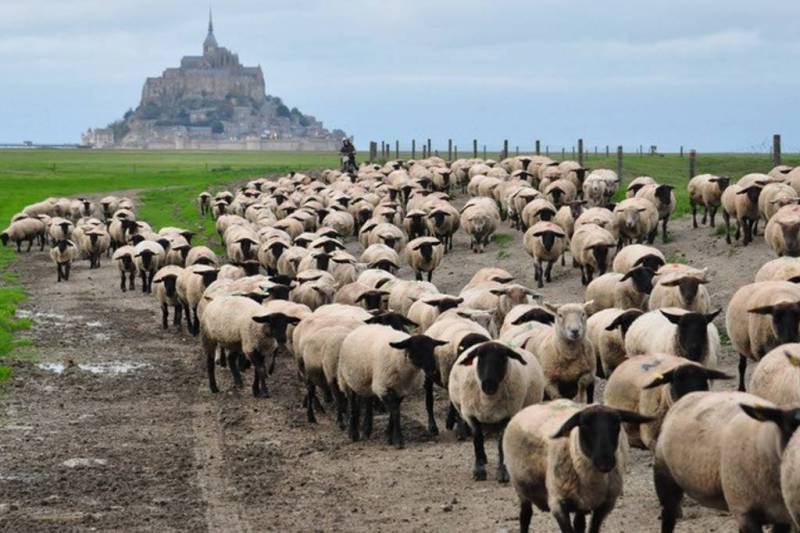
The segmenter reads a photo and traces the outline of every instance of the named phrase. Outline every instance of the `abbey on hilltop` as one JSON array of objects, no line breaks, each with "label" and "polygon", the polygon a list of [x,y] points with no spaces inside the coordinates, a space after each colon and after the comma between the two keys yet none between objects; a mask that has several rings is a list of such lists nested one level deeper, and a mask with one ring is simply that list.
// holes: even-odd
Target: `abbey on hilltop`
[{"label": "abbey on hilltop", "polygon": [[279,150],[336,150],[345,133],[340,130],[327,131],[320,121],[284,104],[280,98],[265,94],[265,82],[261,67],[246,67],[240,63],[238,55],[218,45],[214,33],[213,22],[209,11],[208,33],[203,43],[203,56],[184,56],[179,67],[166,69],[160,77],[148,78],[144,84],[141,101],[137,108],[128,111],[123,118],[104,128],[90,129],[82,135],[82,144],[96,148]]}]

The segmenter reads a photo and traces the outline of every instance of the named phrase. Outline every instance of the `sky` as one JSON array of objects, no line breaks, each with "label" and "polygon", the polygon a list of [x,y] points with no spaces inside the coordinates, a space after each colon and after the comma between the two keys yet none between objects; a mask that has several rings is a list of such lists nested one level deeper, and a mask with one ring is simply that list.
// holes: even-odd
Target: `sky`
[{"label": "sky", "polygon": [[[592,1],[588,0],[407,0],[392,2],[373,0],[217,0],[213,2],[215,34],[220,45],[238,53],[243,65],[262,65],[268,93],[323,121],[326,127],[344,129],[363,148],[369,140],[400,140],[402,148],[431,137],[435,147],[446,148],[448,137],[465,150],[475,138],[492,149],[508,138],[511,148],[530,151],[536,138],[552,150],[570,149],[581,136],[588,147],[657,145],[661,151],[676,151],[680,145],[706,152],[767,150],[773,133],[782,133],[784,151],[800,151],[800,2],[793,0],[649,0]],[[183,55],[201,55],[207,24],[209,3],[177,0],[0,0],[0,142],[79,142],[81,131],[109,124],[138,103],[145,78],[177,65]]]}]

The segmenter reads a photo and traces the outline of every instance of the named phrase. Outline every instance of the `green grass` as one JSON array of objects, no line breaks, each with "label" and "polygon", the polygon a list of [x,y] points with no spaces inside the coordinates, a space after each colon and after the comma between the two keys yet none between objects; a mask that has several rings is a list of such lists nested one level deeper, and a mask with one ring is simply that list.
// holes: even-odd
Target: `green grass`
[{"label": "green grass", "polygon": [[[69,196],[127,190],[137,190],[140,217],[158,227],[166,225],[181,225],[209,236],[214,233],[211,220],[200,220],[194,201],[200,190],[221,188],[238,179],[339,164],[337,155],[329,153],[202,152],[38,150],[0,150],[0,187],[3,199],[0,203],[0,226],[5,227],[9,219],[27,205],[51,196]],[[17,278],[9,269],[16,255],[12,246],[0,249],[0,360],[19,356],[32,351],[25,339],[14,340],[14,333],[30,326],[30,321],[14,319],[17,305],[26,298]],[[0,365],[0,383],[11,375],[9,367]]]}]

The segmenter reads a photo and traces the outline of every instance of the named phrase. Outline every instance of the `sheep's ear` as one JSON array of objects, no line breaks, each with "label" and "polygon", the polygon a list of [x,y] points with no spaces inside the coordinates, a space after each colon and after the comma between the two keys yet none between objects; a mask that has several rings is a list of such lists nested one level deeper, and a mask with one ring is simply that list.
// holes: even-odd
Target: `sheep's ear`
[{"label": "sheep's ear", "polygon": [[740,408],[749,416],[754,419],[761,422],[773,422],[778,425],[782,425],[785,412],[780,409],[771,407],[755,405],[740,404]]},{"label": "sheep's ear", "polygon": [[590,312],[594,303],[594,300],[589,300],[583,304],[583,310],[588,313]]},{"label": "sheep's ear", "polygon": [[706,323],[710,323],[719,315],[722,310],[721,308],[709,314],[704,315],[704,317],[706,321]]},{"label": "sheep's ear", "polygon": [[662,374],[657,374],[653,380],[646,384],[643,388],[646,389],[652,389],[665,384],[672,383],[674,376],[674,369]]},{"label": "sheep's ear", "polygon": [[680,321],[682,315],[678,315],[666,312],[664,310],[660,310],[662,315],[670,322],[673,324],[678,325]]},{"label": "sheep's ear", "polygon": [[559,429],[556,433],[552,435],[552,439],[567,437],[573,429],[579,426],[581,412],[579,411],[569,418]]},{"label": "sheep's ear", "polygon": [[478,355],[478,351],[476,350],[472,350],[469,354],[462,359],[458,364],[462,365],[463,366],[471,366]]},{"label": "sheep's ear", "polygon": [[653,417],[642,415],[636,412],[620,409],[616,410],[620,417],[621,421],[626,423],[633,424],[639,424],[652,422],[656,419]]},{"label": "sheep's ear", "polygon": [[510,359],[515,360],[524,366],[528,365],[526,360],[516,351],[510,348],[506,348],[505,355]]},{"label": "sheep's ear", "polygon": [[728,380],[733,379],[733,377],[720,371],[715,369],[705,368],[704,371],[704,376],[709,380]]},{"label": "sheep's ear", "polygon": [[407,337],[407,338],[401,341],[391,342],[390,341],[389,346],[395,349],[402,350],[404,350],[408,348],[410,344],[410,341],[411,337]]},{"label": "sheep's ear", "polygon": [[680,283],[684,280],[681,278],[676,278],[674,279],[658,283],[662,286],[667,287],[676,287],[680,285]]},{"label": "sheep's ear", "polygon": [[163,277],[162,279],[159,279],[153,280],[152,284],[153,283],[157,284],[159,283],[163,283],[164,281]]},{"label": "sheep's ear", "polygon": [[748,312],[751,313],[765,315],[771,314],[774,310],[774,305],[766,305],[749,309]]},{"label": "sheep's ear", "polygon": [[496,289],[492,289],[491,288],[490,293],[497,296],[501,296],[507,294],[508,290],[507,288],[498,288]]},{"label": "sheep's ear", "polygon": [[800,357],[798,357],[793,354],[787,350],[784,350],[784,354],[787,358],[790,364],[795,367],[800,367]]}]

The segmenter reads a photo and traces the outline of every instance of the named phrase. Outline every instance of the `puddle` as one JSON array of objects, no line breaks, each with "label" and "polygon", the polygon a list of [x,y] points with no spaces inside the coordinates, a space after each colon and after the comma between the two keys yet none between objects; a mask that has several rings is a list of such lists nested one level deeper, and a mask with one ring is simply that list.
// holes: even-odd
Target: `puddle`
[{"label": "puddle", "polygon": [[[149,367],[149,364],[141,362],[105,362],[103,363],[81,363],[77,365],[78,369],[93,374],[103,374],[116,375],[123,374]],[[37,365],[40,369],[59,374],[63,373],[66,367],[64,363],[45,362]]]}]

